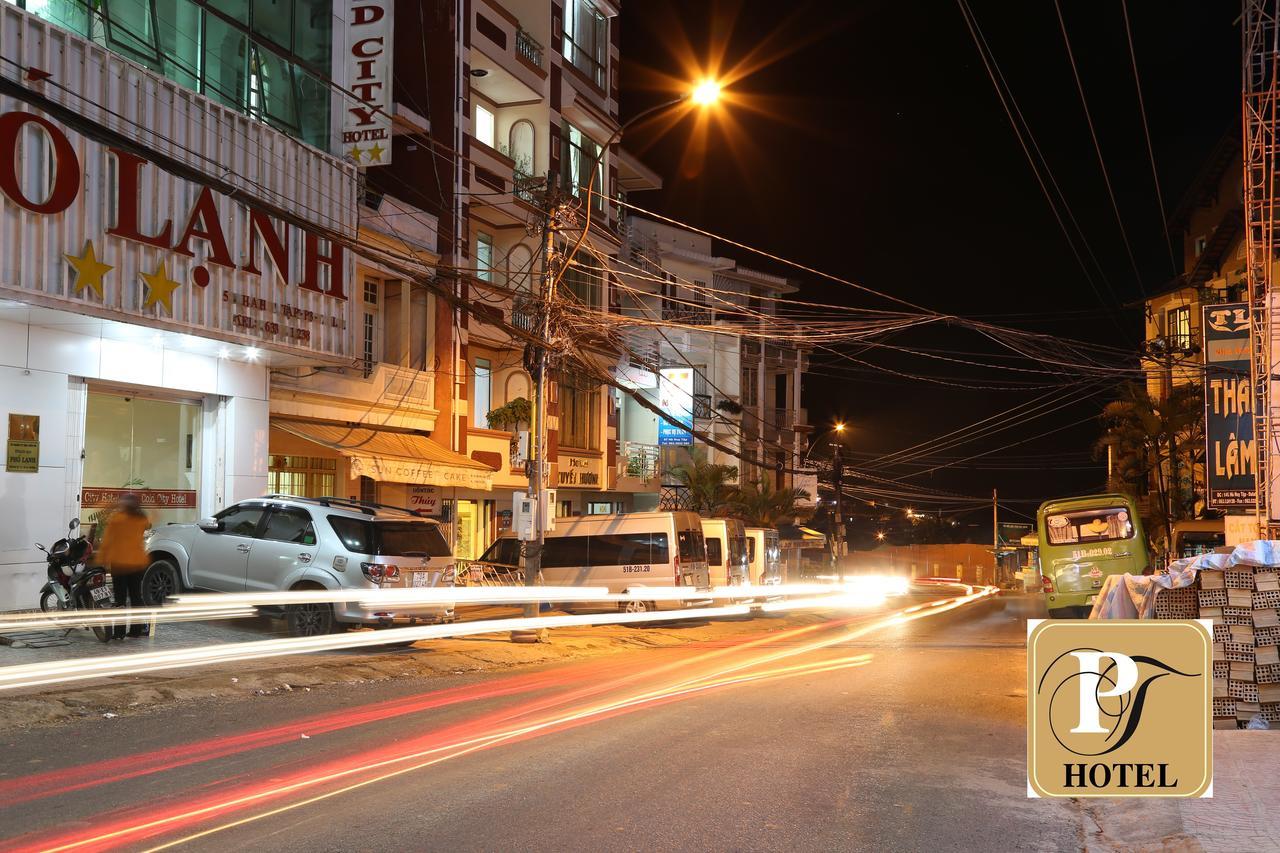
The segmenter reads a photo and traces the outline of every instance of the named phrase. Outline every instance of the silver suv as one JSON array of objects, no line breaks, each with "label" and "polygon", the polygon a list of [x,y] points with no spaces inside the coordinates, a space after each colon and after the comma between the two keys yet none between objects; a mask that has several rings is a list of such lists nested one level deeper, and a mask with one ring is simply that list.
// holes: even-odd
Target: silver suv
[{"label": "silver suv", "polygon": [[[454,560],[438,524],[404,509],[332,497],[304,498],[280,494],[239,502],[195,524],[169,524],[152,530],[147,545],[152,562],[143,578],[144,598],[155,605],[182,589],[241,592],[323,589],[332,590],[454,586]],[[354,603],[289,605],[283,609],[290,632],[297,637],[330,633],[342,624],[386,625],[396,620],[445,621],[453,619],[453,603],[371,612]]]}]

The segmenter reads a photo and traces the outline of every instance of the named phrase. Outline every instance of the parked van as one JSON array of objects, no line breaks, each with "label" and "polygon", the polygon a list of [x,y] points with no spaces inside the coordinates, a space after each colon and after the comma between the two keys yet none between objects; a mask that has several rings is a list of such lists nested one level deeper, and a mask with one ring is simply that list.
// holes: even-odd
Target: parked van
[{"label": "parked van", "polygon": [[739,519],[718,518],[704,519],[700,522],[706,545],[707,558],[711,587],[747,584],[749,565],[744,524]]},{"label": "parked van", "polygon": [[[706,549],[700,517],[692,511],[644,512],[617,515],[594,515],[557,519],[555,530],[546,533],[541,564],[542,583],[548,586],[604,586],[614,593],[653,587],[685,586],[690,589],[692,599],[704,599],[710,587]],[[497,565],[510,564],[519,551],[513,533],[506,533],[491,546],[477,562]],[[628,612],[643,612],[658,608],[655,601],[624,602],[622,609]],[[679,602],[663,602],[668,608],[681,606]]]},{"label": "parked van", "polygon": [[1173,523],[1173,546],[1170,556],[1171,560],[1193,557],[1206,553],[1212,553],[1215,549],[1225,547],[1225,522],[1221,519],[1216,520],[1182,520]]},{"label": "parked van", "polygon": [[749,582],[756,585],[765,584],[780,584],[782,580],[782,565],[779,532],[774,528],[745,527]]}]

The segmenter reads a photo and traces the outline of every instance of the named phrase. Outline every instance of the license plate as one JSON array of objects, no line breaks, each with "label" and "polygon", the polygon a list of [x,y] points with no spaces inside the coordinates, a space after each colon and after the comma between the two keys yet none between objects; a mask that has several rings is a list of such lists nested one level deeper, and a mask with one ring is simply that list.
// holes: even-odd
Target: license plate
[{"label": "license plate", "polygon": [[110,590],[105,586],[100,586],[90,590],[91,596],[94,601],[100,601],[108,599],[110,596]]},{"label": "license plate", "polygon": [[413,572],[412,575],[411,585],[414,587],[428,587],[432,586],[431,580],[434,573],[430,572]]}]

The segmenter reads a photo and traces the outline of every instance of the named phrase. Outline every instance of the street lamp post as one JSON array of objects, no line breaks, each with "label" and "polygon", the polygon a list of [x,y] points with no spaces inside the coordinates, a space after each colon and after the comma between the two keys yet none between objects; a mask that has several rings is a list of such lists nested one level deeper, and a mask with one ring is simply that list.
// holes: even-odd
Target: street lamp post
[{"label": "street lamp post", "polygon": [[846,427],[843,422],[837,422],[834,427],[837,439],[833,444],[834,450],[833,464],[834,468],[834,481],[836,508],[836,523],[835,527],[836,539],[833,544],[836,563],[836,575],[838,580],[843,580],[842,558],[845,553],[846,537],[843,510],[843,467],[841,439]]},{"label": "street lamp post", "polygon": [[[526,547],[525,566],[525,586],[535,586],[540,573],[546,520],[542,515],[554,512],[547,499],[544,466],[550,464],[546,457],[546,419],[548,347],[551,332],[550,313],[555,292],[570,263],[588,237],[594,204],[592,186],[605,151],[621,138],[623,131],[639,121],[687,101],[705,108],[719,99],[720,85],[709,78],[679,97],[644,110],[619,126],[596,152],[588,171],[585,218],[579,237],[553,276],[555,236],[558,232],[557,212],[562,200],[554,185],[554,176],[548,175],[548,189],[544,202],[543,274],[540,278],[540,342],[535,348],[535,405],[533,433],[530,437],[530,484],[534,509],[532,539]],[[512,631],[512,639],[526,642],[537,637],[523,631]],[[536,615],[536,605],[526,604],[525,615]]]}]

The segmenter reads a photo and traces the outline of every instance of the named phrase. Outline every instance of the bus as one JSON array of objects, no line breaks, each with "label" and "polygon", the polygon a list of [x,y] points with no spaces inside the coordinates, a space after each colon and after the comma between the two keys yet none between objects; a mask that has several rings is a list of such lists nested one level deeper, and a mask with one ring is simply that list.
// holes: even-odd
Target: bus
[{"label": "bus", "polygon": [[1116,574],[1144,574],[1151,568],[1146,541],[1133,499],[1123,494],[1098,494],[1079,497],[1048,500],[1041,505],[1037,514],[1040,565],[1046,588],[1046,603],[1050,616],[1056,618],[1087,618],[1105,577]]}]

